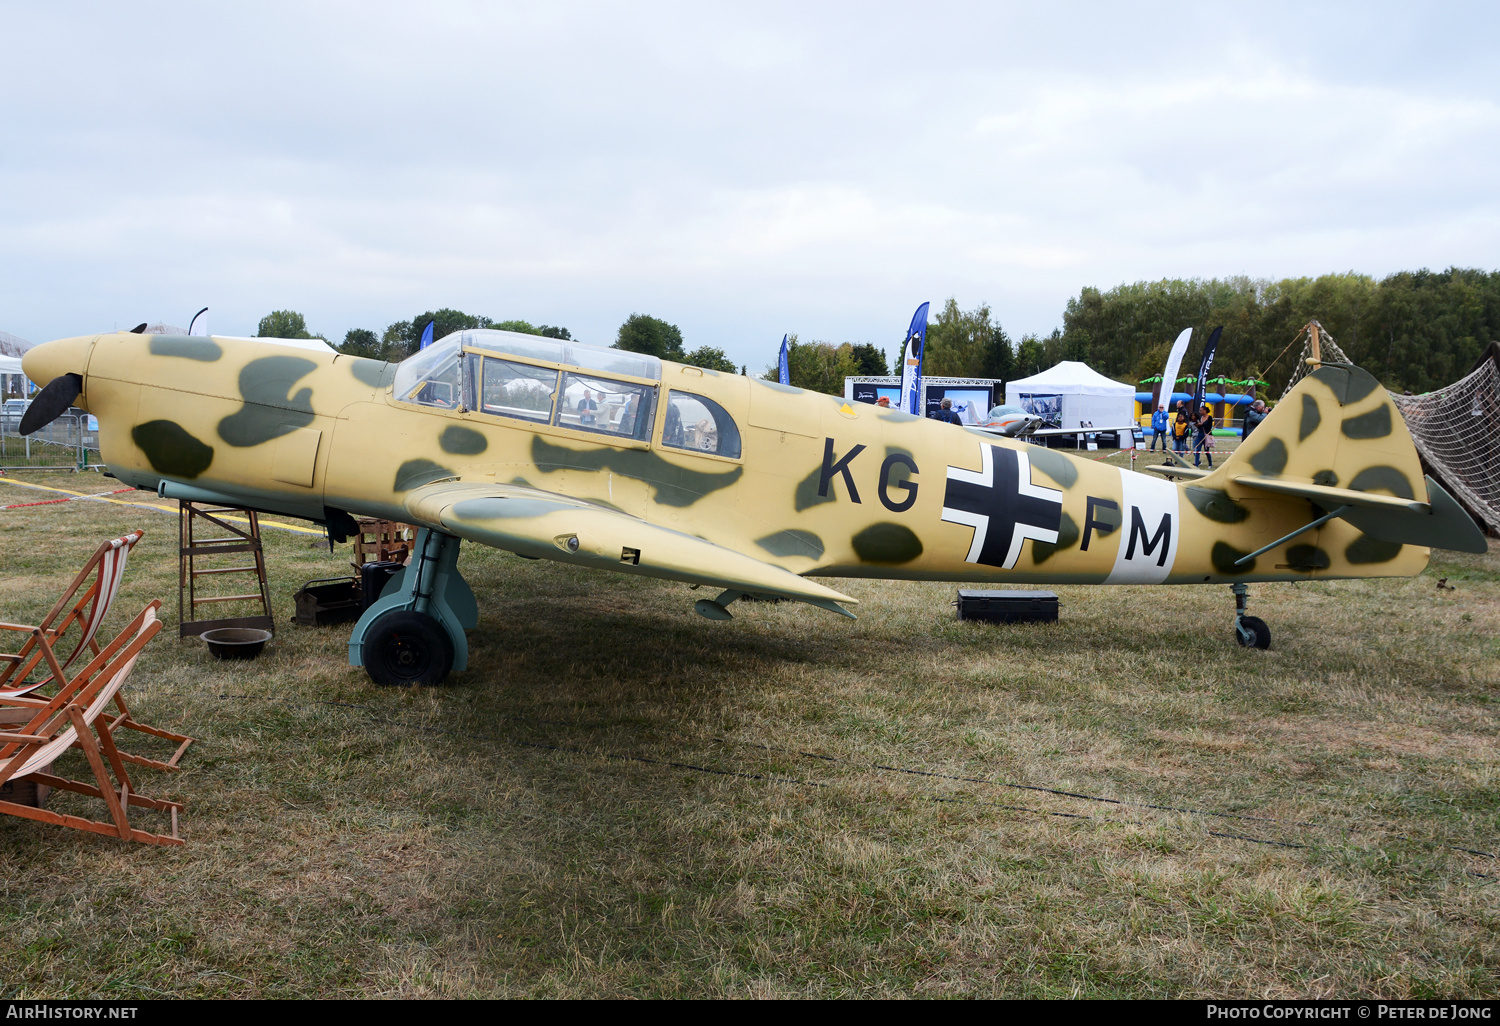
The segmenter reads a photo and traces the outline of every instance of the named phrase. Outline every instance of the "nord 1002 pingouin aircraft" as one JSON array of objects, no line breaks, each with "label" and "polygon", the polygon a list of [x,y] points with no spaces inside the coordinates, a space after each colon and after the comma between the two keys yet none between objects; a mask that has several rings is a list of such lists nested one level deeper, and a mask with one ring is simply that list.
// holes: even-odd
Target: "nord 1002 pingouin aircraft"
[{"label": "nord 1002 pingouin aircraft", "polygon": [[335,541],[353,531],[352,513],[419,524],[413,560],[358,621],[349,642],[349,658],[379,683],[432,683],[467,665],[465,630],[479,624],[479,606],[455,567],[461,538],[537,558],[724,589],[695,608],[712,619],[729,619],[731,603],[747,595],[797,600],[846,615],[856,600],[816,581],[816,577],[1097,584],[1230,584],[1236,597],[1236,635],[1242,645],[1268,646],[1267,625],[1244,612],[1250,582],[1413,575],[1425,568],[1431,546],[1485,551],[1484,536],[1456,502],[1423,473],[1403,420],[1373,376],[1348,365],[1315,368],[1217,470],[1155,467],[1179,481],[1120,469],[991,434],[784,386],[610,349],[496,330],[455,333],[396,365],[264,340],[112,333],[50,341],[24,356],[25,373],[44,386],[21,427],[33,431],[75,402],[99,418],[102,459],[119,480],[167,497],[244,506],[325,523]]}]

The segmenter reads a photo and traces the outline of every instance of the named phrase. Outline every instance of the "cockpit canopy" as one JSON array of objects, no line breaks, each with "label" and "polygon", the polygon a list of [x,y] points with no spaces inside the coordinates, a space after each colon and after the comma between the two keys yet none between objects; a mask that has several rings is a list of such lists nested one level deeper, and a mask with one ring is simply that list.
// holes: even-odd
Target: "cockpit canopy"
[{"label": "cockpit canopy", "polygon": [[475,329],[453,333],[400,363],[394,376],[393,393],[399,401],[451,410],[465,410],[641,440],[649,434],[658,389],[652,383],[661,380],[661,362],[654,356],[509,331]]}]

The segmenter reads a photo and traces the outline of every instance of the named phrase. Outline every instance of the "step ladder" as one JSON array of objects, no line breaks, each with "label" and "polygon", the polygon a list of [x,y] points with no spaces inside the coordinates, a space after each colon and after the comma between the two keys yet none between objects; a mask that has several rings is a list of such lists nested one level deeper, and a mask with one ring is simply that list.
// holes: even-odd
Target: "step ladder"
[{"label": "step ladder", "polygon": [[[257,515],[253,510],[184,501],[180,502],[179,527],[180,555],[179,592],[179,637],[197,636],[209,630],[228,627],[251,628],[274,631],[264,558]],[[200,606],[214,607],[223,603],[258,604],[262,614],[210,619],[198,619]],[[223,576],[255,574],[256,591],[240,590],[244,577]],[[210,581],[223,581],[237,586],[232,593],[224,593],[209,586]],[[248,519],[248,526],[238,525],[228,517]]]}]

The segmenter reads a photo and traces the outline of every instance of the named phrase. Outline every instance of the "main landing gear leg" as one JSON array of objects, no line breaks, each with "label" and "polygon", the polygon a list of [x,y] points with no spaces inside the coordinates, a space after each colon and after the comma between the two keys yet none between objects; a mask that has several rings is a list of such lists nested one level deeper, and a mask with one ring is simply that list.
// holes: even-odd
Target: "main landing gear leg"
[{"label": "main landing gear leg", "polygon": [[1256,617],[1246,615],[1248,596],[1248,587],[1243,583],[1235,583],[1230,586],[1236,600],[1235,621],[1236,640],[1243,647],[1252,647],[1260,649],[1269,649],[1271,640],[1270,630],[1264,621]]},{"label": "main landing gear leg", "polygon": [[466,670],[468,653],[465,629],[477,626],[477,602],[472,591],[455,568],[461,539],[424,528],[418,532],[408,565],[388,582],[380,599],[373,603],[358,620],[349,640],[350,665],[363,666],[374,683],[384,685],[431,685],[439,683],[452,671]]}]

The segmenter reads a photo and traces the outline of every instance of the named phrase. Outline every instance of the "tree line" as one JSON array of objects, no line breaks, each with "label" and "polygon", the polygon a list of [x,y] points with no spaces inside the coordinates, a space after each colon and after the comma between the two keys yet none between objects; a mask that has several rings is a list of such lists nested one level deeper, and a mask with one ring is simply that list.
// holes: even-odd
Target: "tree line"
[{"label": "tree line", "polygon": [[[341,353],[396,363],[417,352],[427,324],[433,324],[432,339],[439,340],[457,331],[479,329],[503,330],[571,341],[569,328],[534,324],[522,319],[498,321],[445,307],[388,325],[379,336],[370,329],[350,329],[341,344],[332,344]],[[729,373],[739,373],[744,369],[732,363],[722,349],[705,345],[686,352],[681,329],[652,315],[632,314],[620,327],[613,347]],[[260,319],[256,337],[329,340],[323,335],[309,332],[303,313],[279,309]]]},{"label": "tree line", "polygon": [[1225,326],[1213,370],[1239,380],[1254,376],[1272,383],[1263,394],[1281,395],[1300,353],[1300,345],[1288,347],[1308,320],[1317,319],[1354,363],[1368,370],[1394,391],[1429,392],[1466,374],[1491,340],[1500,338],[1500,272],[1451,268],[1444,271],[1402,271],[1377,280],[1354,272],[1274,281],[1247,278],[1168,280],[1121,285],[1107,291],[1085,288],[1067,304],[1059,343],[1103,373],[1132,382],[1160,373],[1174,337],[1185,326],[1195,327],[1194,343],[1182,365],[1188,374],[1197,368],[1202,342],[1215,325]]},{"label": "tree line", "polygon": [[[1491,340],[1500,338],[1500,273],[1450,267],[1447,271],[1403,271],[1378,279],[1353,272],[1275,281],[1245,277],[1178,279],[1123,284],[1107,290],[1087,286],[1067,302],[1061,327],[1044,336],[1026,334],[1013,341],[986,302],[965,312],[952,297],[929,319],[923,374],[1008,380],[1038,373],[1065,359],[1085,362],[1105,375],[1134,384],[1161,373],[1173,340],[1184,327],[1194,327],[1194,342],[1182,364],[1184,375],[1196,370],[1202,346],[1214,326],[1224,326],[1213,371],[1235,379],[1258,378],[1272,383],[1261,394],[1277,397],[1285,387],[1301,349],[1292,342],[1307,322],[1316,318],[1350,358],[1395,391],[1431,392],[1465,374]],[[426,323],[433,322],[435,339],[463,329],[492,328],[570,340],[569,329],[517,320],[498,321],[445,308],[391,324],[379,335],[368,329],[351,329],[336,349],[394,363],[416,352]],[[790,382],[796,386],[840,396],[845,377],[892,374],[884,350],[869,342],[804,341],[788,335]],[[618,329],[613,347],[729,373],[745,373],[719,348],[704,345],[688,351],[679,327],[654,316],[634,313]],[[299,312],[281,310],[260,320],[262,337],[313,338]],[[895,372],[899,370],[903,341],[894,341]],[[779,368],[772,362],[762,376],[777,381]]]}]

